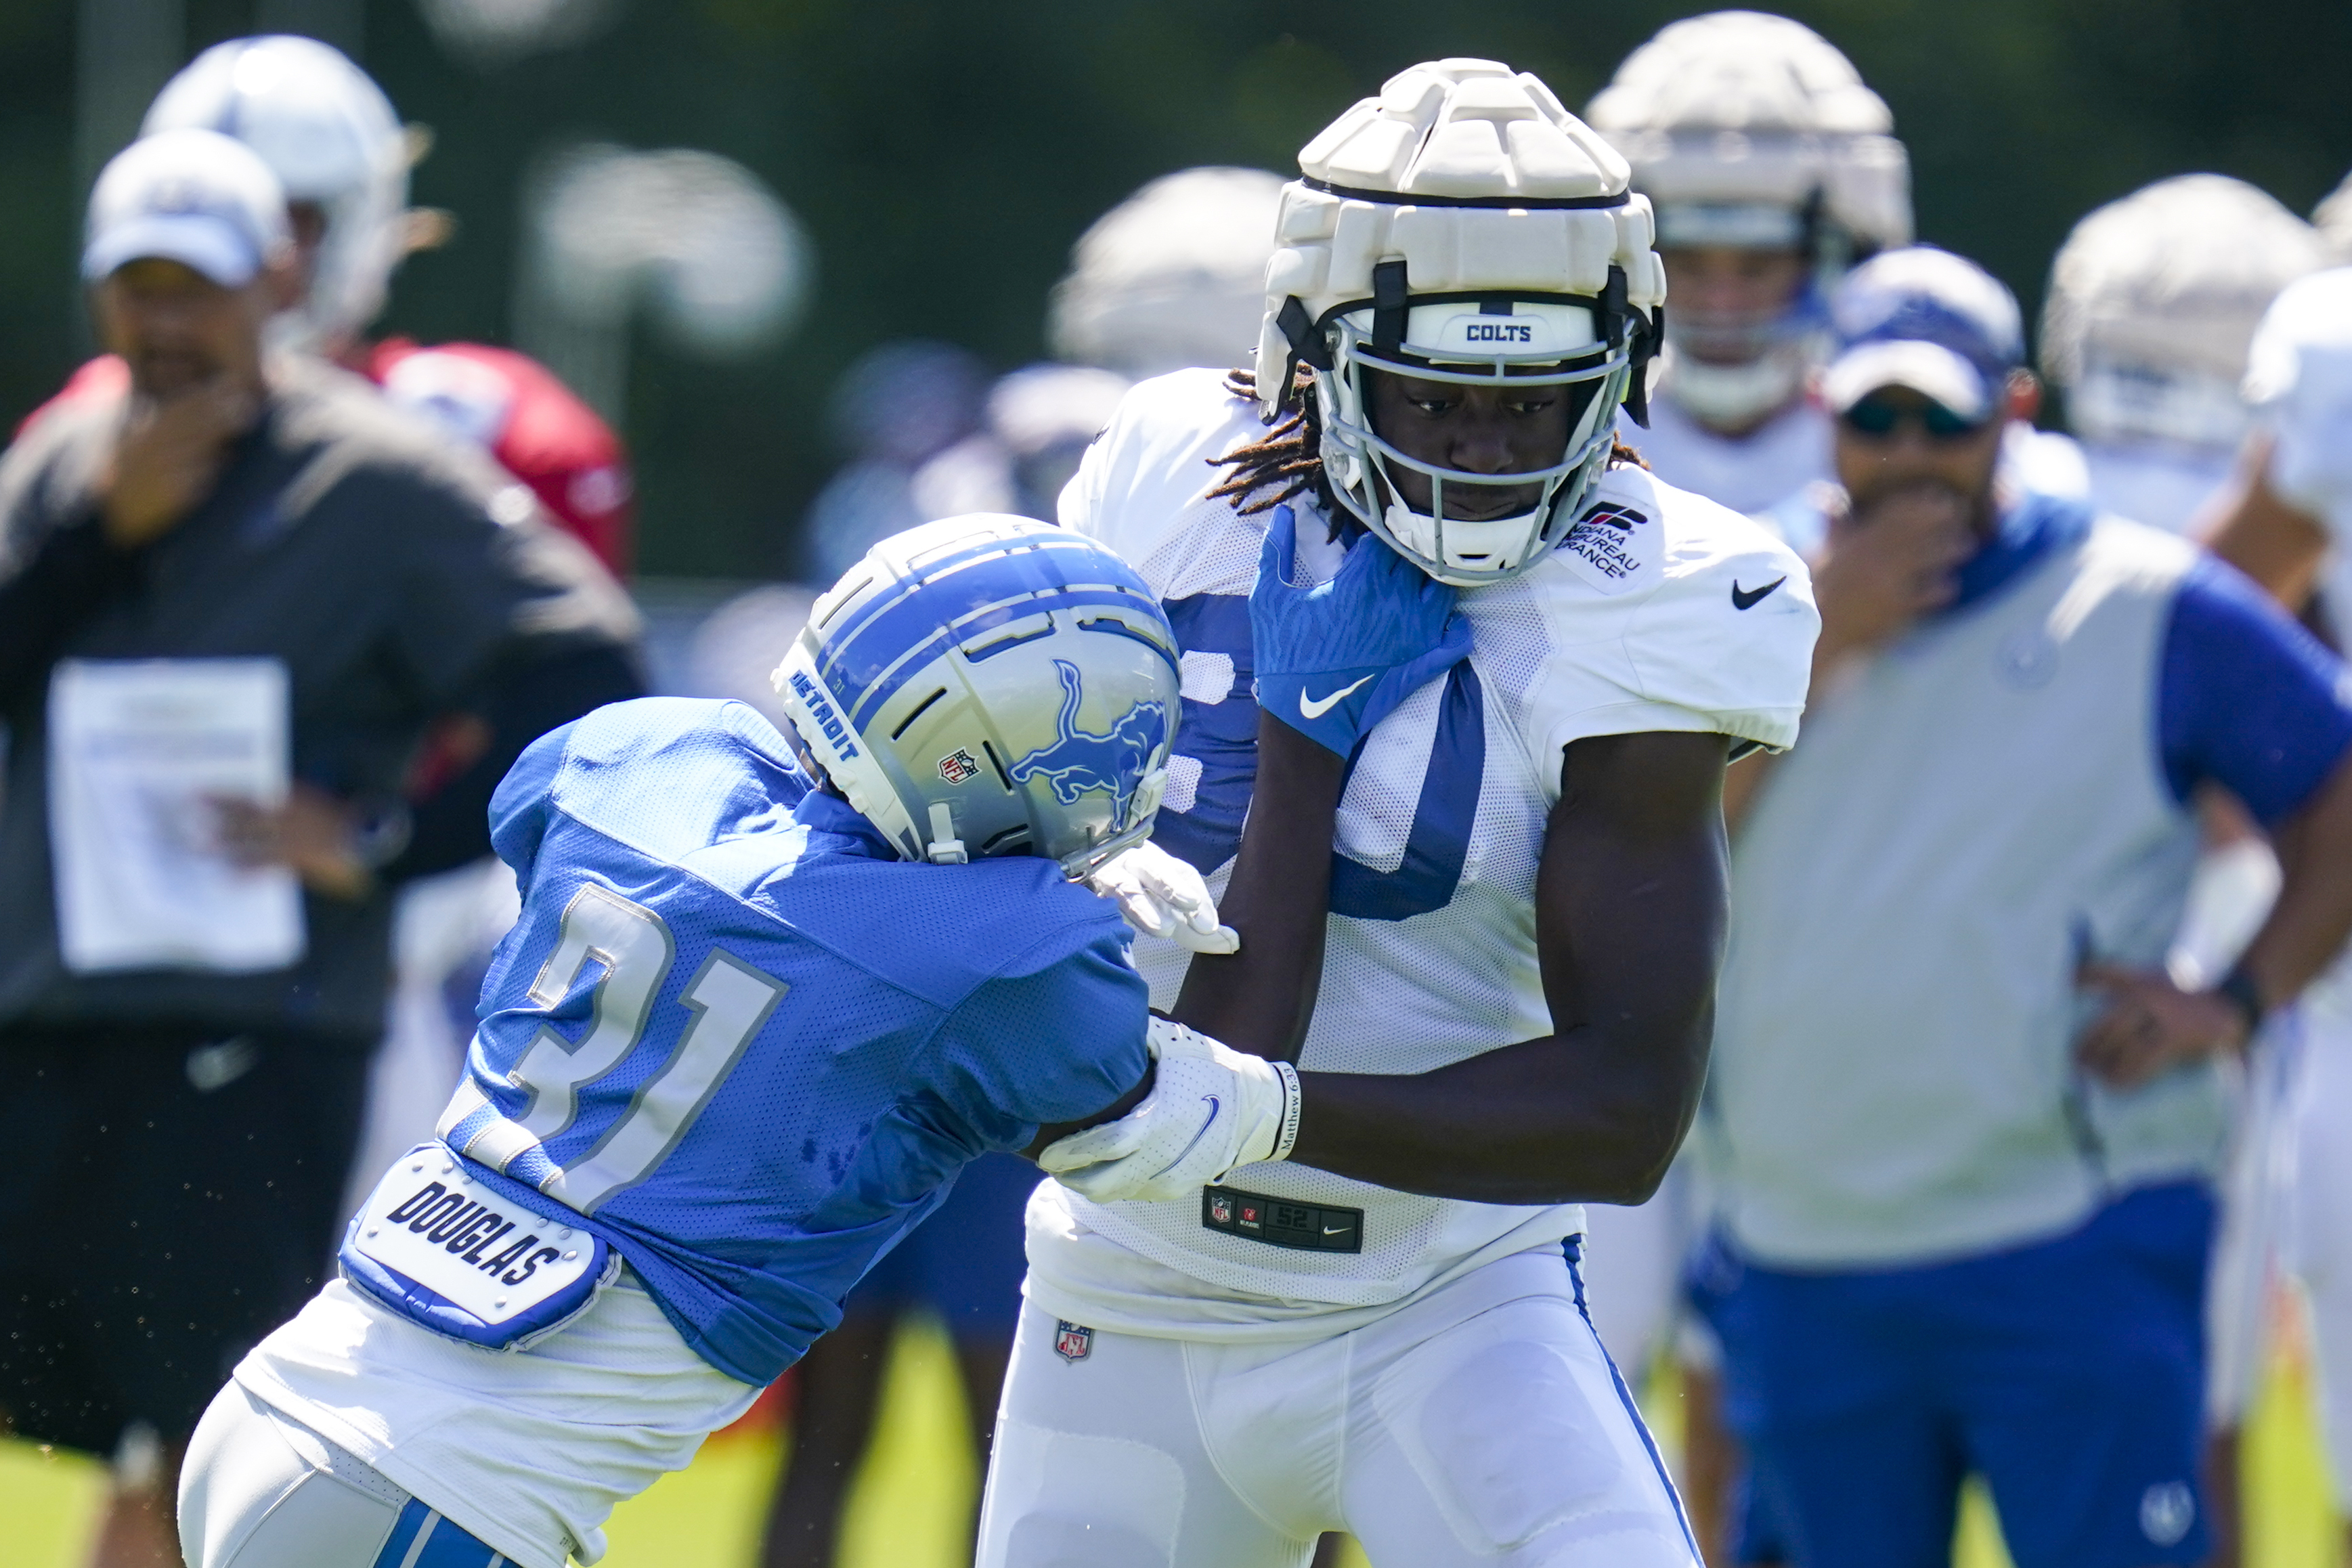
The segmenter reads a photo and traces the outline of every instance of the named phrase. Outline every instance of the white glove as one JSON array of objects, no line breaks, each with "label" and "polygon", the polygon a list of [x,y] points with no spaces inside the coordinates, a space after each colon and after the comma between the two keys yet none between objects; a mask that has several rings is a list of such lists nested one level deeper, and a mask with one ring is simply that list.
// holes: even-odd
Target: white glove
[{"label": "white glove", "polygon": [[1099,895],[1116,900],[1127,922],[1142,934],[1171,940],[1195,953],[1229,954],[1239,950],[1238,933],[1220,924],[1213,900],[1197,869],[1147,841],[1108,858],[1086,879],[1087,887]]},{"label": "white glove", "polygon": [[1186,1198],[1243,1164],[1286,1160],[1297,1138],[1299,1115],[1299,1079],[1293,1067],[1236,1051],[1183,1026],[1154,1016],[1147,1031],[1147,1047],[1158,1063],[1155,1087],[1126,1117],[1059,1139],[1039,1153],[1038,1163],[1065,1184],[1097,1203],[1125,1200],[1168,1201]]}]

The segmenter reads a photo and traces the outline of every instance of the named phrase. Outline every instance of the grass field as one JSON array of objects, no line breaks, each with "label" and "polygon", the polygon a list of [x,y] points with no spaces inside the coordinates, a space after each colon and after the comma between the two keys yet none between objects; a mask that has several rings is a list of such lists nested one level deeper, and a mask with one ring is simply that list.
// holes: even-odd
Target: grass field
[{"label": "grass field", "polygon": [[[840,1568],[962,1568],[961,1531],[979,1483],[963,1436],[965,1415],[950,1351],[939,1331],[919,1322],[899,1338],[886,1386],[884,1413],[869,1461],[853,1493]],[[619,1510],[608,1528],[611,1548],[601,1568],[751,1568],[760,1520],[780,1457],[782,1435],[749,1424],[712,1438],[693,1465]],[[2247,1568],[2341,1568],[2338,1530],[2331,1511],[2303,1359],[2290,1350],[2273,1370],[2246,1442]],[[103,1493],[103,1472],[94,1462],[0,1442],[0,1568],[80,1568]],[[1967,1514],[1955,1551],[1955,1568],[2007,1568],[1991,1510],[1978,1499]],[[1678,1394],[1670,1379],[1660,1379],[1646,1402],[1663,1445],[1672,1451],[1678,1435]]]}]

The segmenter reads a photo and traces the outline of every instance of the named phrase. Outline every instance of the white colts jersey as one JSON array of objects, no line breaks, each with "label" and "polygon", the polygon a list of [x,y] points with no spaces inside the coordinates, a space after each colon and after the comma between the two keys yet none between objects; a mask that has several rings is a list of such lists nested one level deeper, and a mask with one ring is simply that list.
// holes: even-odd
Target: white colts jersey
[{"label": "white colts jersey", "polygon": [[[1558,551],[1519,578],[1461,595],[1475,642],[1469,660],[1413,695],[1372,733],[1352,771],[1339,814],[1325,973],[1301,1067],[1320,1071],[1412,1075],[1552,1031],[1537,960],[1536,871],[1567,743],[1591,735],[1656,731],[1721,732],[1778,749],[1794,741],[1818,620],[1802,562],[1754,523],[1629,467],[1610,472]],[[1095,1205],[1048,1181],[1030,1205],[1030,1296],[1045,1310],[1085,1325],[1194,1337],[1273,1338],[1338,1331],[1495,1258],[1555,1242],[1582,1227],[1578,1206],[1503,1206],[1421,1197],[1283,1163],[1237,1169],[1221,1187],[1183,1202]],[[1264,435],[1250,404],[1229,394],[1217,372],[1184,371],[1135,387],[1062,498],[1062,520],[1125,554],[1163,601],[1182,647],[1182,717],[1156,842],[1224,882],[1254,784],[1255,721],[1247,601],[1269,512],[1248,516],[1206,494],[1230,473],[1210,460]],[[1161,1007],[1173,1002],[1188,957],[1171,943],[1139,941],[1135,956]],[[1302,500],[1301,563],[1321,576],[1337,564],[1321,513]]]},{"label": "white colts jersey", "polygon": [[1762,512],[1813,483],[1832,478],[1832,422],[1826,411],[1808,399],[1800,400],[1740,437],[1726,437],[1696,422],[1666,395],[1652,397],[1647,429],[1620,417],[1618,437],[1639,453],[1661,480],[1748,515]]}]

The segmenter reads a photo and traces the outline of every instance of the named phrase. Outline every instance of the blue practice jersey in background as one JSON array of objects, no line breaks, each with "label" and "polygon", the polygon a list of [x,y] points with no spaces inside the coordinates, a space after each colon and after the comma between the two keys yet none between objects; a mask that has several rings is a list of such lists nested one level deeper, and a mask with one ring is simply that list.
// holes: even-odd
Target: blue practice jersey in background
[{"label": "blue practice jersey in background", "polygon": [[839,1301],[876,1259],[938,1205],[967,1160],[1030,1143],[1041,1124],[1092,1116],[1142,1079],[1147,989],[1127,960],[1128,930],[1110,903],[1066,880],[1054,861],[1015,856],[950,867],[905,862],[845,804],[813,788],[776,730],[742,703],[656,698],[604,708],[536,742],[501,784],[492,805],[493,844],[519,878],[524,907],[486,978],[467,1075],[441,1128],[493,1189],[557,1197],[622,1253],[695,1351],[724,1373],[755,1384],[771,1381],[839,1321]]}]

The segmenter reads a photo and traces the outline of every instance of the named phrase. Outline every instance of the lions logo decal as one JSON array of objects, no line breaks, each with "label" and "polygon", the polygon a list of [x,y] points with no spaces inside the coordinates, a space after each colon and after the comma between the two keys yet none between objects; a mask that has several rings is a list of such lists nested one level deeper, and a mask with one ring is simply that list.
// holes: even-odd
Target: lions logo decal
[{"label": "lions logo decal", "polygon": [[1126,827],[1131,805],[1168,733],[1166,705],[1159,702],[1139,702],[1118,718],[1108,733],[1088,732],[1076,728],[1082,696],[1082,677],[1076,666],[1057,658],[1054,662],[1065,694],[1056,720],[1057,740],[1014,761],[1006,771],[1016,784],[1040,777],[1047,783],[1059,805],[1073,805],[1090,790],[1108,792],[1114,803],[1114,826]]}]

